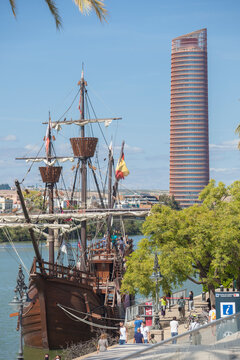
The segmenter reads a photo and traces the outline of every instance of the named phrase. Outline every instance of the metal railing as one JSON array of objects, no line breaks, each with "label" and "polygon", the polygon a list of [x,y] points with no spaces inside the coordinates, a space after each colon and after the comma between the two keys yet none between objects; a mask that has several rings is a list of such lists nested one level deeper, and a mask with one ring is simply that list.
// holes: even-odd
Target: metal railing
[{"label": "metal railing", "polygon": [[153,360],[162,359],[186,360],[191,359],[203,359],[208,358],[211,353],[211,359],[223,359],[238,358],[236,357],[228,357],[233,354],[238,355],[240,351],[240,313],[238,313],[233,315],[222,318],[202,326],[191,331],[188,331],[182,334],[149,346],[128,356],[121,358],[122,360],[129,359],[149,359]]}]

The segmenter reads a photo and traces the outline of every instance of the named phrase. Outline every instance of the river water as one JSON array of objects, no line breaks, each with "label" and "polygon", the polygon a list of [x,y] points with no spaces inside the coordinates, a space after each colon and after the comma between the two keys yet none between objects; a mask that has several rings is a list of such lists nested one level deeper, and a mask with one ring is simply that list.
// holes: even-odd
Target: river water
[{"label": "river water", "polygon": [[[20,261],[11,245],[7,243],[0,245],[0,275],[0,322],[1,326],[0,339],[0,360],[12,359],[16,359],[19,346],[19,334],[16,330],[17,321],[17,317],[10,318],[9,314],[15,311],[8,304],[13,298]],[[28,269],[30,269],[34,255],[34,252],[31,243],[23,242],[14,243],[17,251],[22,260]],[[24,360],[42,360],[46,351],[28,349],[24,349]],[[193,291],[195,296],[201,292],[201,287],[197,286],[187,281],[182,288]],[[48,249],[44,245],[41,249],[42,256],[46,261],[48,258]],[[58,351],[49,352],[51,360],[55,357]],[[133,237],[135,245],[141,238],[141,235]],[[26,283],[28,283],[28,275],[24,270]]]}]

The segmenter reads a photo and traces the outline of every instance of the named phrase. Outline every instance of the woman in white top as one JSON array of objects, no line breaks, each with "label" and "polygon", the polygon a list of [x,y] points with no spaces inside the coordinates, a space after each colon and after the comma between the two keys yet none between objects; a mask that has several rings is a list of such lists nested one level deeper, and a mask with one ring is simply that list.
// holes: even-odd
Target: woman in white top
[{"label": "woman in white top", "polygon": [[[174,316],[172,321],[170,323],[171,333],[171,337],[174,337],[178,335],[178,327],[179,325],[178,321],[177,321],[175,316]],[[174,340],[173,339],[172,344],[176,344],[176,340]]]},{"label": "woman in white top", "polygon": [[119,345],[125,345],[123,344],[127,343],[127,328],[125,327],[123,322],[120,322],[120,331],[119,329],[120,336],[119,341]]}]

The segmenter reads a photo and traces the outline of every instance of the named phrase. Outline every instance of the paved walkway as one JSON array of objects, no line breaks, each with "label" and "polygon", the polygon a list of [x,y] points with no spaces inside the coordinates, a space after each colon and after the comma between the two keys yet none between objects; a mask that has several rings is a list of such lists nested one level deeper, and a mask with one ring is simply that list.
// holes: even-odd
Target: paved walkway
[{"label": "paved walkway", "polygon": [[177,345],[167,344],[160,347],[141,344],[134,344],[118,345],[109,349],[109,350],[103,353],[95,353],[78,359],[97,360],[99,359],[104,360],[120,360],[139,351],[150,349],[142,354],[137,354],[131,359],[138,360],[171,360],[169,359],[179,360],[240,360],[240,333],[238,332],[212,345],[192,345],[189,343],[185,343]]},{"label": "paved walkway", "polygon": [[112,347],[111,347],[105,352],[98,352],[100,353],[94,352],[94,353],[83,356],[76,359],[75,360],[85,359],[90,360],[99,360],[97,359],[106,360],[118,360],[124,357],[125,356],[132,354],[137,351],[138,351],[146,348],[150,346],[147,344],[127,344],[123,345],[116,345]]},{"label": "paved walkway", "polygon": [[[120,359],[126,356],[143,348],[150,345],[144,344],[133,344],[133,339],[129,339],[128,344],[122,346],[116,345],[108,349],[107,353],[100,353],[94,352],[94,353],[83,356],[74,360],[81,360],[85,359],[92,360],[103,359],[115,360]],[[165,340],[171,337],[170,322],[175,315],[178,321],[178,317],[179,319],[178,306],[176,305],[172,307],[171,306],[171,310],[167,309],[165,318],[163,319],[160,315],[160,322],[168,325],[164,329],[164,338]],[[202,313],[202,307],[207,303],[202,303],[201,299],[201,295],[194,298],[194,302],[195,308],[194,313],[198,314]],[[188,331],[184,323],[179,325],[179,335]],[[186,302],[186,317],[188,317],[190,313],[188,310],[187,301]]]}]

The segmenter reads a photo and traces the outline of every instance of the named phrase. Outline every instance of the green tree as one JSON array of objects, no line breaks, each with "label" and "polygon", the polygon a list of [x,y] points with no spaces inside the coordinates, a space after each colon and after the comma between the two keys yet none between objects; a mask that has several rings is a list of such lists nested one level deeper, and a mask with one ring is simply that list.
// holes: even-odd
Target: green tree
[{"label": "green tree", "polygon": [[[105,20],[106,21],[107,10],[106,9],[104,4],[104,0],[74,0],[75,5],[76,5],[82,14],[89,14],[92,10],[94,11],[101,22]],[[55,20],[56,26],[58,30],[62,25],[62,20],[60,16],[59,11],[54,0],[45,0],[46,3],[49,9]],[[9,0],[13,14],[16,18],[16,0]]]},{"label": "green tree", "polygon": [[164,205],[171,207],[173,209],[177,210],[181,210],[181,207],[179,203],[175,198],[174,195],[170,196],[165,194],[161,194],[160,196],[159,194],[159,202]]},{"label": "green tree", "polygon": [[[164,287],[180,284],[189,279],[195,283],[201,284],[210,291],[211,300],[214,304],[215,289],[222,283],[236,278],[240,289],[240,197],[240,182],[236,182],[228,187],[221,183],[217,187],[213,180],[203,191],[200,197],[203,203],[178,211],[165,206],[156,205],[143,225],[143,231],[147,238],[141,240],[135,254],[130,256],[127,262],[127,269],[123,283],[123,291],[146,293],[152,292],[151,281],[149,277],[152,272],[151,260],[153,264],[153,254],[157,250],[159,254],[159,264],[165,280]],[[142,272],[141,268],[142,263],[144,269],[149,265],[149,273]],[[143,292],[143,283],[147,285]],[[144,281],[141,277],[147,277]]]},{"label": "green tree", "polygon": [[43,195],[42,195],[40,191],[36,190],[24,190],[23,193],[24,199],[29,212],[35,212],[43,209],[44,201]]}]

